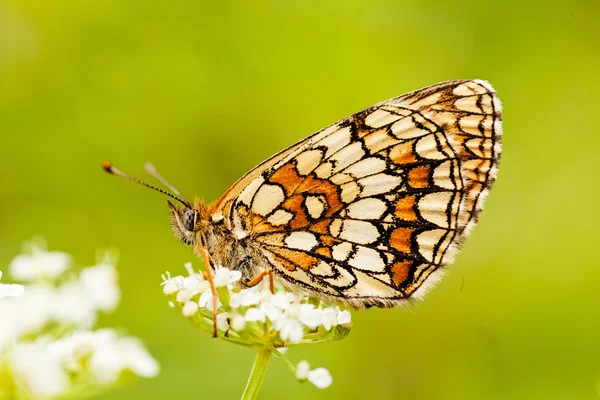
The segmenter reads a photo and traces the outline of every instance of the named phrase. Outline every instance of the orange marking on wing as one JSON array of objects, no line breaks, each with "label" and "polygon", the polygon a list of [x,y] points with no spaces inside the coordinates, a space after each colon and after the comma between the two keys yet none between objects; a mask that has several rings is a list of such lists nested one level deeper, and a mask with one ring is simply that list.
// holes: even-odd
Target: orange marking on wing
[{"label": "orange marking on wing", "polygon": [[391,235],[389,241],[391,246],[397,250],[406,253],[411,253],[411,240],[414,229],[412,228],[399,227],[394,230]]},{"label": "orange marking on wing", "polygon": [[413,163],[417,161],[416,155],[413,150],[413,141],[402,143],[392,148],[389,155],[392,160],[397,164],[403,165],[404,164]]},{"label": "orange marking on wing", "polygon": [[303,182],[304,178],[298,175],[296,168],[294,164],[290,162],[284,165],[277,170],[273,174],[269,179],[270,182],[277,183],[283,186],[285,189],[287,196],[291,196],[296,190],[299,185]]},{"label": "orange marking on wing", "polygon": [[296,267],[287,260],[279,256],[275,253],[273,253],[273,256],[279,264],[280,264],[287,270],[291,271],[295,271],[296,269]]},{"label": "orange marking on wing", "polygon": [[326,216],[330,216],[341,209],[343,207],[340,196],[338,193],[338,186],[334,185],[330,181],[316,178],[313,176],[308,176],[298,188],[298,191],[316,195],[322,194],[326,197],[328,208]]},{"label": "orange marking on wing", "polygon": [[324,235],[320,236],[320,238],[321,243],[322,243],[329,247],[335,244],[337,240],[333,236],[327,235]]},{"label": "orange marking on wing", "polygon": [[396,204],[395,215],[398,218],[407,221],[415,221],[418,219],[416,215],[414,210],[415,200],[415,195],[406,196],[398,200]]},{"label": "orange marking on wing", "polygon": [[315,252],[318,254],[322,255],[326,257],[331,258],[331,249],[328,247],[320,247],[315,250]]},{"label": "orange marking on wing", "polygon": [[285,201],[282,207],[283,208],[295,214],[294,218],[289,222],[289,226],[293,229],[296,229],[306,227],[309,223],[307,216],[302,206],[304,199],[302,195],[294,195]]},{"label": "orange marking on wing", "polygon": [[400,261],[395,263],[391,268],[391,276],[392,280],[396,286],[398,286],[407,279],[412,263],[412,261]]},{"label": "orange marking on wing", "polygon": [[316,233],[324,234],[328,234],[329,232],[329,226],[331,222],[331,220],[325,219],[312,224],[309,228],[312,231]]},{"label": "orange marking on wing", "polygon": [[408,175],[409,179],[409,183],[411,187],[416,188],[424,188],[429,186],[430,169],[428,165],[423,165],[410,170]]},{"label": "orange marking on wing", "polygon": [[311,256],[306,253],[294,250],[288,249],[276,249],[275,252],[289,260],[293,263],[299,266],[304,269],[309,269],[315,267],[320,261],[318,258]]}]

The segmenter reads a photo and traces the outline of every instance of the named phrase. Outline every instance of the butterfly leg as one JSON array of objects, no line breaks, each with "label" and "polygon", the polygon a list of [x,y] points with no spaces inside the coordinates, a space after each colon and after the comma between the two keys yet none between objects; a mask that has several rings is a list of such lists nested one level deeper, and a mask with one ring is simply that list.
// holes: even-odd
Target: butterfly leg
[{"label": "butterfly leg", "polygon": [[270,269],[265,269],[262,271],[255,277],[246,283],[247,286],[250,287],[254,286],[261,282],[266,275],[270,276],[269,277],[269,287],[272,294],[274,294],[274,277],[272,269],[268,268]]},{"label": "butterfly leg", "polygon": [[206,267],[206,277],[207,277],[212,295],[212,299],[213,311],[212,309],[213,317],[213,338],[217,338],[217,306],[218,296],[215,284],[212,276],[211,269],[210,256],[207,249],[204,246],[201,251],[204,263]]}]

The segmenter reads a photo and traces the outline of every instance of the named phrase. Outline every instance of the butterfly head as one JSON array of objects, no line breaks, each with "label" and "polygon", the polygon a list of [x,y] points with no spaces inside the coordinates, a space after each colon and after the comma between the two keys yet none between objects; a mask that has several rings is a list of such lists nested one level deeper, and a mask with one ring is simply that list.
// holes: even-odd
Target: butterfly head
[{"label": "butterfly head", "polygon": [[185,244],[192,245],[196,243],[197,232],[203,228],[202,220],[200,210],[187,204],[185,207],[178,207],[169,201],[171,225],[175,237]]}]

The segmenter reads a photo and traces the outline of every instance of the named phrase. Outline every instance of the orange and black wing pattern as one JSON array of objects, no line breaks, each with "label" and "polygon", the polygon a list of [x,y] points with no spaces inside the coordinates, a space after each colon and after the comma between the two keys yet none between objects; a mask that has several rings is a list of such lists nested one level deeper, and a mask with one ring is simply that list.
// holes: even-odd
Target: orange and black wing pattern
[{"label": "orange and black wing pattern", "polygon": [[248,240],[263,253],[270,266],[285,284],[328,300],[333,300],[361,308],[371,306],[392,307],[405,299],[421,297],[429,287],[439,279],[443,266],[451,262],[460,244],[476,222],[486,196],[495,180],[500,153],[501,123],[501,105],[494,90],[487,82],[475,80],[446,82],[409,93],[365,109],[313,135],[276,155],[243,177],[213,206],[236,236]]}]

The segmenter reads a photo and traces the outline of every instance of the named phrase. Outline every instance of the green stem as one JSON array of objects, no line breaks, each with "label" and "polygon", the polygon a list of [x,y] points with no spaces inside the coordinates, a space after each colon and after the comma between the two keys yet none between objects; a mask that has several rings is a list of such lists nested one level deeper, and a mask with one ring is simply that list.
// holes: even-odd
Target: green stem
[{"label": "green stem", "polygon": [[263,382],[268,365],[271,353],[270,349],[260,348],[257,352],[251,372],[245,389],[241,399],[244,400],[252,400],[256,399]]}]

